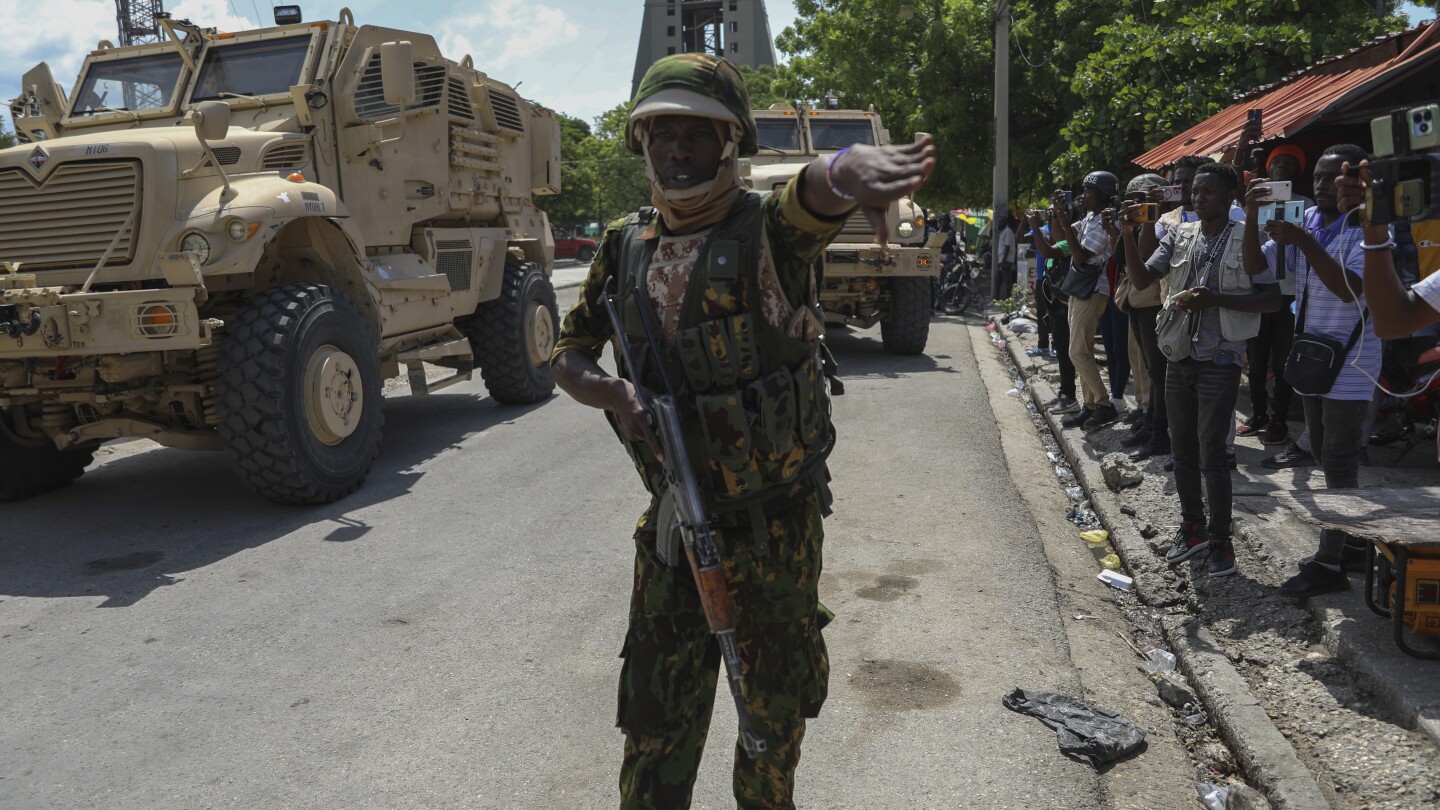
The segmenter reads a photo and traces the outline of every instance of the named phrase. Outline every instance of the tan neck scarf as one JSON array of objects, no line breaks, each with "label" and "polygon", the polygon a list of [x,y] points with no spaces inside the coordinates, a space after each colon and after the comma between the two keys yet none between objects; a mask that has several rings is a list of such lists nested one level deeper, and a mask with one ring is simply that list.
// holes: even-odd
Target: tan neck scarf
[{"label": "tan neck scarf", "polygon": [[[713,180],[686,189],[665,189],[650,160],[648,122],[636,129],[644,153],[646,171],[652,187],[652,201],[669,232],[680,235],[696,232],[717,223],[726,217],[741,189],[737,158],[741,129],[737,124],[728,124],[728,135],[716,176]],[[717,127],[726,127],[727,123],[716,121]]]}]

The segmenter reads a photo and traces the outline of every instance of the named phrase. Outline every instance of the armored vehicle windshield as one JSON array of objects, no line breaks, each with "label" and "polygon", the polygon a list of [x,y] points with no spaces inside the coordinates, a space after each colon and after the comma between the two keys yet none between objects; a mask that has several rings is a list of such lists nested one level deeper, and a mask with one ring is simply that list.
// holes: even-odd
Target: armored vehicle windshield
[{"label": "armored vehicle windshield", "polygon": [[74,98],[70,116],[87,116],[104,112],[168,109],[182,79],[185,66],[179,53],[170,52],[107,60],[89,61]]},{"label": "armored vehicle windshield", "polygon": [[258,97],[276,94],[289,94],[291,86],[299,85],[314,36],[308,35],[225,44],[211,44],[205,52],[198,79],[190,99],[191,103],[240,96]]},{"label": "armored vehicle windshield", "polygon": [[857,144],[876,145],[873,123],[870,119],[843,119],[812,117],[808,122],[814,147],[816,151],[838,150]]},{"label": "armored vehicle windshield", "polygon": [[799,152],[804,150],[801,144],[799,124],[795,117],[791,117],[770,119],[757,117],[758,141],[761,148],[774,150]]}]

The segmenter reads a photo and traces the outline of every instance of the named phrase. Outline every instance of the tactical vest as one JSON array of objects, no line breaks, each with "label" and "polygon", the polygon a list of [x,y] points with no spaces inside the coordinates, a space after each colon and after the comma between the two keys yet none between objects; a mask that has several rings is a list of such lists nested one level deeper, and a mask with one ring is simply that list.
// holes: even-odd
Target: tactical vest
[{"label": "tactical vest", "polygon": [[[639,238],[648,223],[639,213],[629,216],[621,228],[616,301],[627,337],[642,369],[639,384],[654,392],[666,391],[657,364],[663,363],[675,394],[690,459],[712,517],[748,509],[751,523],[759,531],[762,505],[781,497],[800,498],[812,491],[796,485],[814,482],[828,514],[828,472],[823,465],[836,440],[824,380],[833,367],[820,342],[799,341],[769,323],[762,313],[759,278],[763,196],[743,191],[725,220],[716,225],[700,252],[685,292],[674,346],[651,345],[642,321],[642,306],[656,340],[663,342],[660,321],[647,292],[646,278],[659,240]],[[658,462],[647,443],[628,441],[612,417],[611,421],[652,495],[663,495],[665,484]]]},{"label": "tactical vest", "polygon": [[[1254,282],[1243,266],[1242,245],[1244,223],[1236,221],[1231,228],[1228,239],[1210,272],[1219,273],[1218,286],[1220,295],[1242,295],[1254,292]],[[1174,243],[1167,276],[1168,288],[1172,293],[1184,289],[1191,270],[1191,259],[1203,259],[1202,222],[1194,221],[1176,225]],[[1222,336],[1229,341],[1244,341],[1259,334],[1261,314],[1218,307]],[[1191,286],[1199,286],[1198,275]]]}]

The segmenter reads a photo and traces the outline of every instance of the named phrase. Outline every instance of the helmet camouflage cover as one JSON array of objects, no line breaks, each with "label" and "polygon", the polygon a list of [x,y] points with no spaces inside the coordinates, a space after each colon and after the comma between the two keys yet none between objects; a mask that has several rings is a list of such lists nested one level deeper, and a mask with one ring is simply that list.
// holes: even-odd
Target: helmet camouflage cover
[{"label": "helmet camouflage cover", "polygon": [[750,109],[748,91],[740,73],[729,61],[708,54],[687,53],[667,56],[656,61],[645,74],[636,93],[626,130],[626,142],[629,149],[639,155],[643,150],[634,132],[637,121],[656,115],[695,115],[739,123],[742,133],[738,149],[740,156],[750,156],[759,152],[756,124]]}]

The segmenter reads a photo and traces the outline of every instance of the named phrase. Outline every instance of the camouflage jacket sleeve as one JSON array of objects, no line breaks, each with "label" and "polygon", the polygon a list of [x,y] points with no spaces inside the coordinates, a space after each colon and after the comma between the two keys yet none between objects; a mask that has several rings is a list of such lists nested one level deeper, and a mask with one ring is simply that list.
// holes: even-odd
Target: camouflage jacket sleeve
[{"label": "camouflage jacket sleeve", "polygon": [[554,362],[564,351],[579,350],[599,361],[606,344],[613,336],[613,329],[607,314],[599,300],[611,278],[616,277],[619,258],[619,250],[623,219],[610,224],[602,239],[602,243],[580,288],[579,301],[566,313],[550,363]]},{"label": "camouflage jacket sleeve", "polygon": [[810,284],[812,267],[821,256],[825,247],[836,237],[849,216],[849,212],[836,218],[822,217],[811,212],[803,205],[801,192],[806,172],[801,170],[780,190],[770,195],[766,201],[765,221],[770,250],[782,288],[793,306],[811,302]]}]

